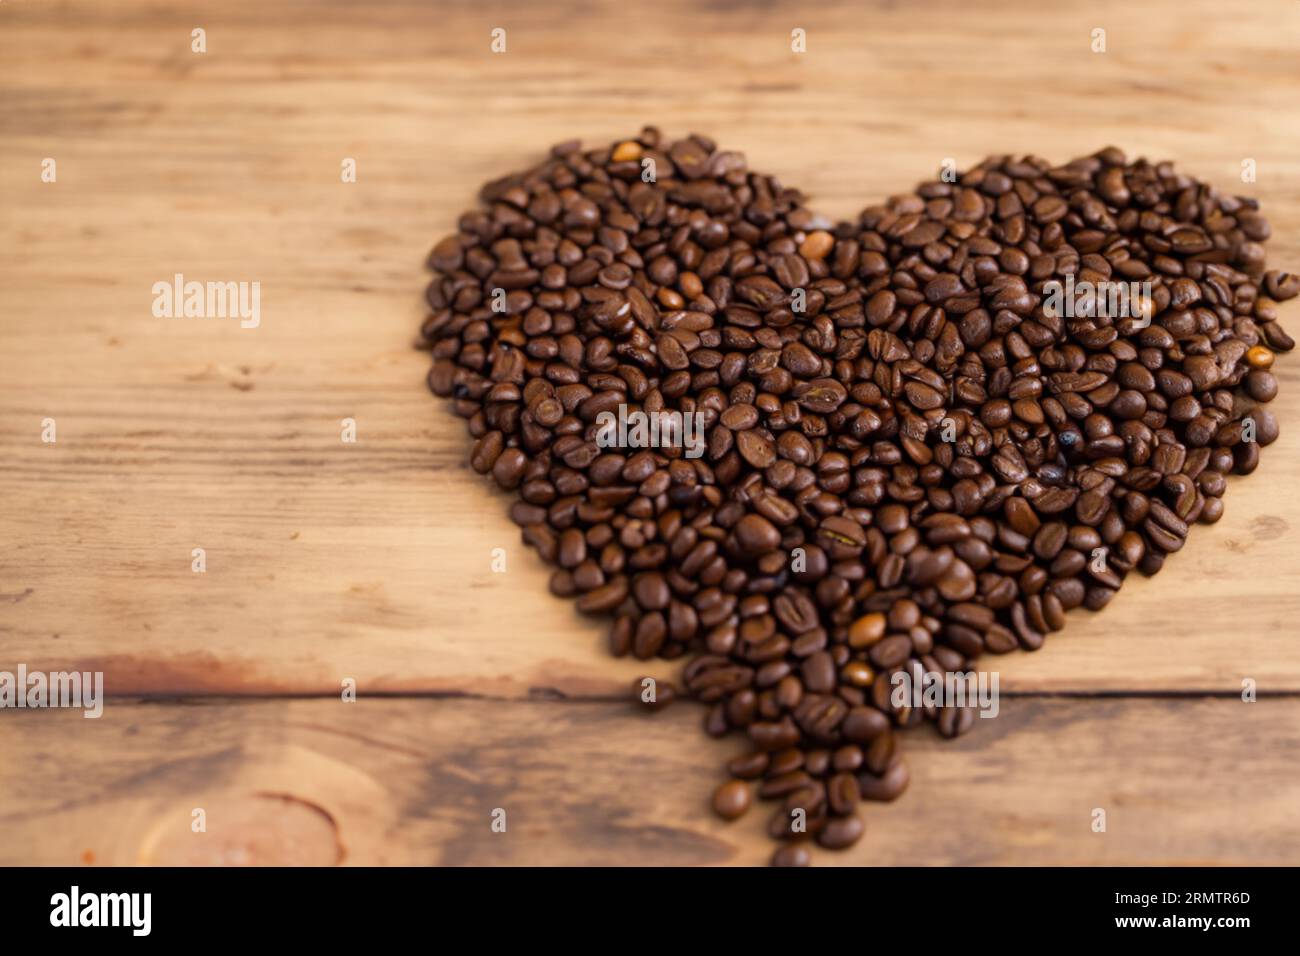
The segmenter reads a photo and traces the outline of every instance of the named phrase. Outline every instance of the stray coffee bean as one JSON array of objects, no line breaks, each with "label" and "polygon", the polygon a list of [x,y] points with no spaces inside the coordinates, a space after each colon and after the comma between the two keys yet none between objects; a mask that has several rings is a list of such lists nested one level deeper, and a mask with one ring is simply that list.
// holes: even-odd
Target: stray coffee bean
[{"label": "stray coffee bean", "polygon": [[[1249,474],[1278,432],[1272,362],[1295,345],[1277,321],[1277,303],[1300,294],[1300,276],[1265,270],[1263,243],[1271,230],[1252,199],[1226,196],[1162,163],[1130,162],[1114,147],[1058,167],[1035,157],[998,156],[863,211],[856,222],[832,225],[807,208],[801,195],[700,135],[669,143],[650,127],[633,139],[589,151],[565,142],[536,168],[488,183],[455,234],[433,247],[423,337],[434,358],[428,385],[469,423],[472,468],[519,495],[510,515],[554,571],[550,589],[592,615],[610,615],[613,654],[684,660],[683,690],[706,705],[705,731],[749,738],[711,802],[720,817],[738,818],[757,795],[778,805],[768,831],[782,842],[773,864],[807,865],[806,838],[839,849],[861,838],[860,802],[894,800],[909,782],[895,731],[927,721],[952,738],[975,723],[972,703],[895,694],[901,678],[967,674],[981,655],[1037,649],[1073,608],[1103,609],[1132,571],[1151,574],[1184,545],[1192,524],[1220,519],[1228,474]],[[665,683],[649,698],[659,708],[676,693]]]}]

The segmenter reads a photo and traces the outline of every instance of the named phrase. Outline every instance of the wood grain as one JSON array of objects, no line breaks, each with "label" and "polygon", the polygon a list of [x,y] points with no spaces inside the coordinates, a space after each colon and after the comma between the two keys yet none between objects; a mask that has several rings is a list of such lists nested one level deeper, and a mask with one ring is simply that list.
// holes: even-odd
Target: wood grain
[{"label": "wood grain", "polygon": [[[607,658],[601,629],[546,593],[546,572],[505,517],[506,500],[466,469],[463,425],[425,391],[426,356],[414,350],[427,248],[452,228],[484,179],[533,163],[550,143],[575,136],[603,142],[657,122],[670,135],[703,130],[808,193],[819,210],[841,218],[932,173],[947,156],[963,167],[992,152],[1036,152],[1060,161],[1113,142],[1260,199],[1274,227],[1269,261],[1280,268],[1300,262],[1300,87],[1292,50],[1300,4],[1098,3],[1075,9],[1015,0],[990,8],[954,1],[801,4],[664,1],[649,9],[614,3],[231,2],[201,9],[154,3],[0,3],[0,605],[0,667],[103,669],[111,695],[334,695],[346,677],[367,693],[608,697],[649,666]],[[1222,523],[1201,529],[1156,579],[1131,582],[1102,615],[1081,614],[1041,652],[996,661],[1009,693],[1234,693],[1248,676],[1266,693],[1300,691],[1300,569],[1294,546],[1300,503],[1288,480],[1300,465],[1296,362],[1279,362],[1281,437],[1252,478],[1232,482]],[[262,283],[262,325],[245,331],[228,321],[154,319],[151,286],[179,272],[192,279]],[[715,754],[693,731],[671,737],[679,766],[666,806],[691,807]],[[902,826],[937,827],[951,815],[911,798],[913,814]],[[679,851],[680,862],[731,858],[709,841]],[[162,732],[194,711],[170,707],[146,712]],[[602,853],[573,832],[567,859]],[[507,28],[508,53],[489,53],[489,30]],[[1258,183],[1238,181],[1243,157],[1258,162]],[[792,28],[808,30],[808,53],[790,52]],[[207,30],[208,53],[189,52],[194,27]],[[357,420],[358,442],[340,442],[341,419]],[[357,159],[358,182],[339,181],[343,158]],[[1091,53],[1091,30],[1107,29],[1107,53]],[[41,442],[42,419],[57,420],[57,444]],[[207,573],[190,572],[194,547],[207,550]],[[491,572],[490,553],[506,548],[508,572]],[[40,182],[44,158],[57,160],[58,182]],[[282,716],[300,705],[274,704],[247,713]],[[648,827],[658,808],[646,805],[629,817]],[[1189,842],[1203,859],[1234,850]],[[889,856],[879,827],[871,853]],[[193,783],[218,765],[198,761]],[[436,859],[436,829],[421,844]],[[757,837],[736,858],[757,857]]]},{"label": "wood grain", "polygon": [[[759,803],[735,824],[716,819],[707,803],[726,757],[743,751],[743,741],[702,738],[695,708],[673,708],[656,716],[632,712],[630,704],[363,698],[352,704],[326,700],[214,702],[167,705],[114,701],[97,722],[71,712],[17,712],[0,722],[0,748],[23,773],[0,789],[0,863],[478,865],[698,865],[763,863],[772,849],[762,829],[777,805]],[[867,835],[847,853],[817,852],[818,865],[1300,864],[1300,777],[1275,772],[1300,751],[1300,701],[1264,698],[1252,705],[1231,699],[1115,700],[1003,700],[1000,716],[952,743],[925,729],[906,735],[912,784],[898,802],[864,807]],[[506,832],[493,832],[493,811],[505,810]],[[206,831],[192,831],[193,810],[204,810]],[[1094,810],[1105,810],[1105,832],[1093,832]]]}]

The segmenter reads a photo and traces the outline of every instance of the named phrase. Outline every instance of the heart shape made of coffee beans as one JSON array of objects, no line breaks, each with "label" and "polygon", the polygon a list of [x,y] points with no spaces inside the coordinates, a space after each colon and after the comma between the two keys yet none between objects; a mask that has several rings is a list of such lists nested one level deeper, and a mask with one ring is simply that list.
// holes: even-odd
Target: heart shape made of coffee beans
[{"label": "heart shape made of coffee beans", "polygon": [[[1038,648],[1073,608],[1102,609],[1133,570],[1151,575],[1185,542],[1191,523],[1219,519],[1227,474],[1248,474],[1275,437],[1273,355],[1295,345],[1277,322],[1277,302],[1300,293],[1300,276],[1263,271],[1268,225],[1251,199],[1227,197],[1162,163],[1130,162],[1114,147],[1058,167],[1035,158],[993,157],[962,174],[951,172],[835,226],[806,207],[802,196],[699,134],[669,144],[651,127],[633,139],[596,149],[561,143],[538,167],[488,183],[455,234],[435,245],[423,338],[434,359],[428,382],[469,423],[472,468],[519,495],[510,515],[554,571],[550,589],[588,613],[612,615],[612,653],[686,661],[683,690],[708,706],[705,731],[749,737],[712,804],[727,819],[747,811],[752,793],[780,803],[771,824],[778,865],[809,862],[804,836],[830,849],[859,840],[861,800],[894,800],[909,782],[895,731],[930,720],[948,737],[969,730],[984,699],[973,668],[980,655]],[[641,703],[660,708],[676,694],[666,682],[643,681],[634,690]]]}]

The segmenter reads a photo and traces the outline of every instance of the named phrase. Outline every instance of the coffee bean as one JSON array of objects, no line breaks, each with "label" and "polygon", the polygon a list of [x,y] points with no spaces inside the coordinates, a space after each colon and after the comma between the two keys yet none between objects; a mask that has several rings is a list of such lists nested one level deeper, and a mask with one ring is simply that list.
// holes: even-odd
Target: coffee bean
[{"label": "coffee bean", "polygon": [[856,843],[863,835],[865,828],[859,817],[852,815],[832,818],[817,834],[816,839],[820,845],[829,849],[844,849]]},{"label": "coffee bean", "polygon": [[731,775],[740,779],[756,779],[764,774],[768,767],[771,758],[768,753],[761,751],[756,751],[734,759],[728,763],[727,768]]},{"label": "coffee bean", "polygon": [[[1256,423],[1256,445],[1265,446],[1271,444],[1279,437],[1280,429],[1275,416],[1270,410],[1262,408],[1256,408],[1248,415]],[[1238,444],[1238,448],[1244,447]],[[1253,443],[1246,443],[1247,446]]]},{"label": "coffee bean", "polygon": [[873,646],[870,652],[870,659],[878,668],[887,669],[905,662],[912,651],[912,642],[908,636],[896,634],[887,637]]},{"label": "coffee bean", "polygon": [[908,382],[905,387],[906,395],[909,401],[916,408],[923,411],[937,409],[943,406],[944,398],[938,390],[920,382]]},{"label": "coffee bean", "polygon": [[1276,378],[1269,372],[1259,369],[1254,369],[1245,376],[1244,382],[1246,390],[1251,399],[1257,402],[1269,402],[1275,398],[1278,390]]},{"label": "coffee bean", "polygon": [[1257,369],[1267,369],[1272,366],[1275,358],[1274,354],[1269,350],[1262,346],[1254,346],[1247,350],[1245,357],[1249,365]]},{"label": "coffee bean", "polygon": [[1193,386],[1197,391],[1202,391],[1212,386],[1219,379],[1219,367],[1212,357],[1201,355],[1193,355],[1186,360],[1183,367],[1186,374],[1191,380]]},{"label": "coffee bean", "polygon": [[[980,654],[1039,648],[1073,608],[1102,609],[1132,572],[1153,573],[1187,541],[1189,524],[1221,517],[1228,473],[1249,474],[1277,434],[1275,360],[1296,344],[1282,327],[1282,302],[1300,294],[1300,275],[1265,270],[1263,245],[1271,230],[1252,202],[1223,196],[1190,178],[1110,149],[1063,166],[999,157],[864,210],[853,223],[831,226],[802,205],[802,198],[699,134],[673,143],[650,129],[603,148],[561,143],[534,169],[486,184],[482,209],[462,216],[459,233],[435,244],[422,335],[433,357],[427,384],[468,422],[471,467],[515,495],[510,512],[525,541],[554,566],[549,588],[588,614],[612,614],[611,653],[685,660],[684,691],[706,705],[706,733],[744,732],[755,750],[733,761],[713,804],[723,817],[742,814],[752,796],[745,780],[760,780],[759,797],[783,801],[771,832],[792,837],[790,809],[804,809],[810,834],[825,847],[849,846],[862,836],[857,801],[894,799],[908,783],[895,731],[931,719],[946,737],[977,725],[971,707],[894,705],[891,680],[899,670],[969,671]],[[1144,327],[1101,306],[1108,282],[1151,282],[1134,293]],[[1063,315],[1049,306],[1049,283],[1069,274],[1098,292]],[[796,844],[781,849],[773,862],[807,863],[808,849]],[[640,181],[640,161],[654,157],[658,181]]]},{"label": "coffee bean", "polygon": [[799,729],[789,720],[781,721],[761,721],[750,725],[748,731],[751,739],[760,749],[768,751],[778,750],[793,746],[799,741],[800,737]]},{"label": "coffee bean", "polygon": [[889,719],[880,711],[870,707],[863,706],[850,709],[844,719],[840,729],[845,739],[855,743],[868,743],[889,730]]},{"label": "coffee bean", "polygon": [[665,709],[678,698],[678,691],[672,684],[666,681],[655,681],[653,699],[647,699],[646,690],[646,684],[647,678],[638,678],[633,683],[632,689],[639,706],[652,713]]},{"label": "coffee bean", "polygon": [[714,792],[712,803],[714,811],[724,819],[731,820],[742,816],[749,808],[751,801],[751,793],[748,785],[741,780],[737,779],[723,784]]},{"label": "coffee bean", "polygon": [[887,622],[884,614],[876,612],[862,616],[854,622],[848,633],[848,642],[851,647],[857,649],[868,648],[885,637]]},{"label": "coffee bean", "polygon": [[721,414],[719,420],[722,425],[734,431],[741,431],[753,428],[759,423],[760,418],[758,410],[752,405],[745,403],[741,403],[727,407]]},{"label": "coffee bean", "polygon": [[627,597],[628,591],[627,579],[619,576],[605,585],[588,592],[578,599],[576,603],[577,608],[584,613],[595,614],[605,613],[614,609]]},{"label": "coffee bean", "polygon": [[742,552],[749,555],[763,554],[774,550],[780,543],[780,533],[772,523],[760,515],[751,513],[744,516],[736,526],[734,533],[736,543]]},{"label": "coffee bean", "polygon": [[866,536],[861,526],[848,518],[834,516],[823,519],[816,532],[817,540],[827,552],[837,559],[851,558],[860,553],[866,543]]},{"label": "coffee bean", "polygon": [[833,659],[830,654],[824,651],[820,651],[806,658],[801,666],[802,681],[803,685],[807,690],[817,693],[827,693],[833,691],[836,685],[836,671]]},{"label": "coffee bean", "polygon": [[736,446],[741,456],[754,468],[764,469],[775,463],[777,456],[776,446],[772,439],[752,430],[738,432],[736,439]]},{"label": "coffee bean", "polygon": [[632,591],[639,605],[647,611],[659,611],[667,608],[671,599],[671,591],[663,575],[656,572],[652,572],[639,575],[634,579]]},{"label": "coffee bean", "polygon": [[1300,294],[1300,274],[1294,273],[1283,273],[1275,271],[1269,271],[1264,274],[1264,286],[1270,298],[1280,301],[1292,298]]},{"label": "coffee bean", "polygon": [[900,761],[887,768],[881,774],[863,773],[858,775],[859,791],[862,798],[879,801],[891,801],[897,798],[906,788],[910,780],[910,775],[905,763]]},{"label": "coffee bean", "polygon": [[828,781],[826,789],[828,802],[833,813],[840,816],[847,816],[853,813],[859,803],[860,797],[857,780],[851,773],[843,772],[835,775]]},{"label": "coffee bean", "polygon": [[771,865],[775,867],[804,867],[811,864],[811,854],[803,844],[793,843],[778,848],[774,853],[771,860]]},{"label": "coffee bean", "polygon": [[951,738],[959,736],[969,730],[974,724],[976,715],[974,709],[969,707],[946,706],[940,710],[936,723],[939,731],[943,736]]},{"label": "coffee bean", "polygon": [[1269,347],[1275,351],[1288,352],[1295,348],[1295,340],[1276,322],[1270,322],[1263,325],[1260,329],[1260,333]]}]

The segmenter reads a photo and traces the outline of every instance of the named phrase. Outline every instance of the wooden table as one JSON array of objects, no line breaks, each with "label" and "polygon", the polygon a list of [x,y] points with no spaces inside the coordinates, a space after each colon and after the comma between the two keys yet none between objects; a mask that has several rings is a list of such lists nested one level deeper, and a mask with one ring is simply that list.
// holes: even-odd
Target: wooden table
[{"label": "wooden table", "polygon": [[[607,658],[601,629],[546,593],[547,572],[505,517],[506,499],[467,469],[463,424],[424,389],[427,355],[414,350],[427,250],[473,202],[479,182],[535,161],[555,140],[609,141],[654,122],[670,134],[706,131],[841,218],[932,173],[949,156],[965,167],[991,152],[1037,152],[1059,161],[1114,143],[1260,199],[1274,226],[1271,264],[1300,263],[1300,89],[1293,58],[1300,3],[1096,2],[1086,9],[1015,0],[981,13],[970,3],[599,3],[231,2],[207,6],[5,0],[0,18],[0,670],[103,670],[111,698],[98,722],[71,711],[0,710],[0,863],[267,862],[426,863],[756,863],[768,857],[764,811],[725,825],[706,809],[723,760],[744,745],[705,738],[691,704],[646,717],[623,701],[632,677],[674,669]],[[1280,362],[1282,435],[1252,479],[1232,482],[1225,519],[1198,531],[1158,578],[1133,581],[1102,615],[1079,612],[1042,653],[1001,658],[1002,715],[954,744],[919,730],[905,739],[914,782],[899,803],[868,808],[865,840],[824,863],[1300,863],[1300,645],[1300,568],[1293,535],[1300,522],[1300,364]],[[154,317],[152,286],[179,273],[194,281],[259,281],[262,323]],[[493,28],[506,28],[507,53],[490,52]],[[807,53],[791,52],[792,29],[806,29]],[[1256,160],[1258,182],[1240,182],[1243,159]],[[1257,682],[1258,703],[1241,702],[1243,679]],[[491,570],[492,548],[506,549],[506,573]],[[1107,832],[1092,832],[1093,809],[1107,810]],[[357,441],[341,441],[342,419],[356,420]],[[1106,52],[1092,52],[1094,28],[1106,29]],[[491,831],[496,808],[507,811],[506,833]],[[340,700],[349,677],[359,700]],[[208,830],[190,831],[198,807]]]}]

